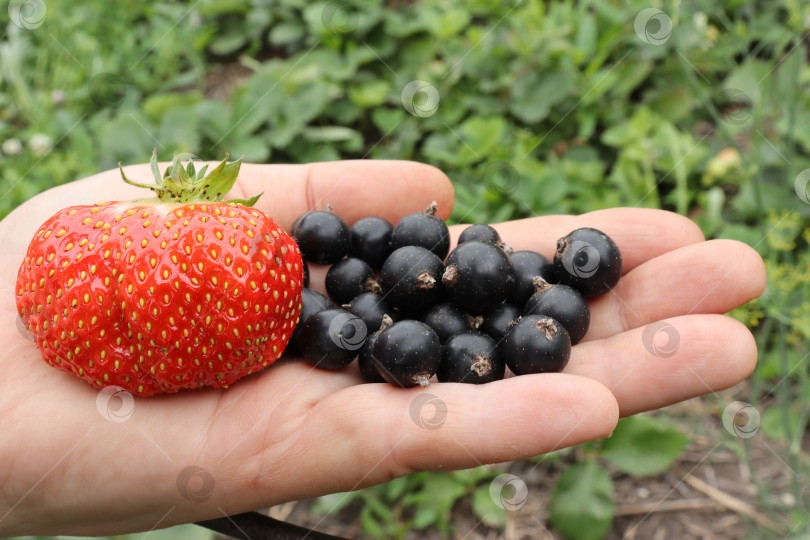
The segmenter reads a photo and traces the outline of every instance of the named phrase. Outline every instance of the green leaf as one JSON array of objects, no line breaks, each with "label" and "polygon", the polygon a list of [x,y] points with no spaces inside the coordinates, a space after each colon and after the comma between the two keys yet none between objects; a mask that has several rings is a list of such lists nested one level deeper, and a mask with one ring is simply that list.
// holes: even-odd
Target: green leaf
[{"label": "green leaf", "polygon": [[150,159],[150,168],[153,175],[156,181],[156,184],[161,184],[162,180],[162,176],[160,173],[158,164],[157,153],[156,149],[154,149],[152,155]]},{"label": "green leaf", "polygon": [[226,105],[223,101],[213,101],[208,100],[198,103],[194,110],[198,121],[197,123],[202,135],[212,141],[219,141],[229,130],[231,125],[230,120],[230,113]]},{"label": "green leaf", "polygon": [[369,108],[376,107],[383,104],[391,87],[389,82],[381,79],[377,79],[356,85],[349,88],[348,95],[350,99],[360,107]]},{"label": "green leaf", "polygon": [[454,136],[460,136],[460,153],[459,157],[462,163],[473,163],[485,159],[502,141],[506,127],[506,122],[503,118],[497,117],[486,118],[474,116],[463,123]]},{"label": "green leaf", "polygon": [[199,3],[199,8],[200,13],[208,16],[223,15],[229,13],[242,13],[248,11],[250,7],[250,2],[247,0],[206,0]]},{"label": "green leaf", "polygon": [[244,160],[248,162],[260,163],[265,162],[269,159],[271,151],[268,143],[263,139],[259,137],[253,137],[242,139],[231,145],[228,149],[231,154],[235,156],[244,156]]},{"label": "green leaf", "polygon": [[246,36],[236,31],[231,31],[217,37],[210,45],[211,51],[217,54],[225,56],[233,53],[244,45],[247,41]]},{"label": "green leaf", "polygon": [[654,67],[652,60],[646,60],[636,59],[631,62],[626,62],[616,66],[615,71],[618,76],[618,82],[611,90],[612,95],[619,95],[624,99],[628,95],[647,77]]},{"label": "green leaf", "polygon": [[695,158],[701,158],[704,152],[702,148],[694,144],[690,137],[681,135],[679,131],[670,123],[662,122],[653,140],[656,147],[666,149],[656,161],[657,168],[665,174],[670,173],[675,178],[676,189],[671,196],[675,199],[677,211],[682,214],[687,214],[690,197],[687,184],[689,169],[695,162]]},{"label": "green leaf", "polygon": [[579,58],[586,59],[591,58],[596,45],[596,40],[598,35],[598,31],[596,17],[593,13],[587,11],[582,14],[577,27],[577,31],[575,39],[575,45],[579,51]]},{"label": "green leaf", "polygon": [[409,478],[406,476],[389,481],[385,486],[385,496],[389,501],[393,501],[399,498],[409,487]]},{"label": "green leaf", "polygon": [[379,490],[375,490],[364,490],[362,499],[365,507],[372,511],[374,515],[384,522],[389,522],[394,520],[394,512],[391,506],[379,498],[378,494]]},{"label": "green leaf", "polygon": [[456,480],[471,488],[478,484],[485,479],[490,480],[498,476],[501,473],[485,466],[480,466],[472,468],[454,471],[450,473]]},{"label": "green leaf", "polygon": [[362,509],[360,515],[360,521],[365,532],[370,536],[374,538],[383,538],[384,532],[380,524],[373,515],[371,508],[367,506]]},{"label": "green leaf", "polygon": [[649,99],[648,106],[655,112],[671,122],[677,122],[681,120],[691,112],[695,105],[695,96],[685,88],[677,87],[662,89],[659,91],[648,92],[644,95]]},{"label": "green leaf", "polygon": [[509,109],[511,113],[524,122],[531,124],[539,122],[548,116],[552,107],[564,99],[573,88],[573,78],[565,71],[558,70],[545,73],[533,71],[517,80],[513,86],[510,94]]},{"label": "green leaf", "polygon": [[742,224],[733,223],[725,225],[722,230],[717,236],[718,238],[735,240],[752,246],[760,247],[763,243],[761,242],[762,238],[762,232],[756,228],[748,225]]},{"label": "green leaf", "polygon": [[104,168],[110,168],[118,162],[129,164],[143,162],[146,156],[150,155],[154,147],[158,144],[151,134],[157,130],[141,115],[132,114],[118,117],[105,123],[100,127],[98,136],[99,146],[99,154],[102,158],[100,165]]},{"label": "green leaf", "polygon": [[412,12],[408,12],[404,10],[392,9],[386,9],[384,13],[385,17],[385,31],[396,38],[405,38],[425,31],[429,25],[429,20],[419,17],[414,17]]},{"label": "green leaf", "polygon": [[361,495],[361,490],[352,492],[328,494],[317,498],[314,503],[310,508],[313,513],[317,515],[335,515],[350,504]]},{"label": "green leaf", "polygon": [[[335,51],[323,48],[318,48],[313,50],[306,56],[301,58],[299,66],[301,68],[312,65],[316,67],[319,76],[328,80],[337,81],[347,80],[354,76],[357,70],[356,64],[352,62],[350,56],[341,54]],[[369,50],[363,46],[363,50]]]},{"label": "green leaf", "polygon": [[318,81],[303,85],[289,88],[286,94],[280,103],[280,112],[284,121],[298,124],[302,127],[313,119],[318,117],[326,106],[331,101],[330,94],[330,86],[322,82]]},{"label": "green leaf", "polygon": [[506,518],[506,514],[503,508],[497,505],[490,495],[490,485],[486,484],[477,488],[473,493],[472,498],[472,507],[473,511],[483,523],[490,527],[500,528],[505,524]]},{"label": "green leaf", "polygon": [[275,26],[271,31],[269,36],[270,42],[279,45],[287,45],[303,39],[305,32],[305,28],[300,24],[296,22],[286,22]]},{"label": "green leaf", "polygon": [[458,33],[469,26],[471,15],[468,9],[460,8],[454,8],[438,10],[435,14],[431,13],[423,13],[422,19],[426,21],[432,33],[442,40],[449,38]]},{"label": "green leaf", "polygon": [[600,454],[605,459],[621,471],[634,476],[650,476],[666,471],[675,461],[689,442],[689,438],[677,429],[666,425],[647,415],[637,415],[620,420],[612,436],[603,441]]},{"label": "green leaf", "polygon": [[[186,540],[213,540],[218,536],[213,531],[193,524],[186,524],[159,530],[151,531],[149,535],[150,540],[175,540],[179,538]],[[123,536],[114,537],[120,540],[136,540],[136,534]],[[78,540],[78,536],[73,539]],[[46,537],[39,537],[44,539]]]},{"label": "green leaf", "polygon": [[600,540],[610,529],[615,510],[614,494],[611,480],[606,471],[593,460],[575,464],[565,470],[555,484],[549,509],[551,524],[569,540]]},{"label": "green leaf", "polygon": [[319,143],[313,143],[301,138],[297,138],[285,148],[285,151],[290,154],[295,162],[300,163],[305,163],[327,161],[336,161],[342,159],[336,148],[332,145],[327,145]]},{"label": "green leaf", "polygon": [[455,165],[460,164],[457,148],[460,144],[453,134],[447,133],[433,133],[424,140],[422,152],[429,162],[444,163]]},{"label": "green leaf", "polygon": [[165,93],[155,94],[143,101],[142,110],[149,116],[151,121],[157,121],[165,114],[176,108],[181,108],[185,109],[189,106],[195,105],[203,99],[198,93],[192,92],[179,94],[175,93]]},{"label": "green leaf", "polygon": [[308,127],[303,130],[302,134],[307,140],[315,142],[338,142],[350,140],[359,136],[358,132],[350,128],[339,126],[325,126],[321,127]]},{"label": "green leaf", "polygon": [[414,507],[414,515],[413,528],[422,529],[439,523],[445,520],[456,501],[467,493],[466,487],[458,482],[450,474],[434,473],[426,478],[421,490],[406,497],[404,503]]},{"label": "green leaf", "polygon": [[790,442],[804,426],[800,426],[801,418],[801,408],[798,403],[792,405],[783,403],[766,408],[762,414],[760,426],[765,435],[769,438],[785,443]]},{"label": "green leaf", "polygon": [[602,134],[601,140],[604,144],[612,146],[621,147],[643,138],[647,136],[650,131],[659,121],[648,107],[640,107],[633,115],[633,116],[620,124],[611,127]]},{"label": "green leaf", "polygon": [[384,133],[388,133],[398,125],[403,119],[407,113],[403,108],[390,109],[380,108],[375,108],[372,112],[372,120],[377,128],[381,130]]},{"label": "green leaf", "polygon": [[156,134],[157,138],[165,148],[171,149],[181,152],[190,152],[199,147],[200,133],[197,123],[197,118],[194,113],[194,109],[189,106],[183,106],[170,109],[164,112],[160,119],[160,124]]}]

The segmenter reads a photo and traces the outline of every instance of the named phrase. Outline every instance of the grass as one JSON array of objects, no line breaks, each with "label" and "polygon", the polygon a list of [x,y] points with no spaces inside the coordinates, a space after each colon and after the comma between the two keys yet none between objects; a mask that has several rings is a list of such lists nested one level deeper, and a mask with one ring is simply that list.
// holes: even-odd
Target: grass
[{"label": "grass", "polygon": [[[155,146],[163,160],[178,152],[192,152],[208,160],[242,153],[248,161],[295,162],[352,158],[392,158],[422,160],[442,168],[454,181],[458,195],[453,221],[490,222],[550,213],[576,213],[620,205],[666,208],[693,218],[709,238],[734,238],[752,245],[766,260],[770,283],[764,296],[733,313],[754,330],[760,348],[760,366],[738,399],[752,403],[761,417],[763,432],[787,445],[787,467],[796,472],[792,495],[802,500],[808,462],[805,441],[810,414],[810,392],[806,363],[810,323],[810,134],[810,73],[807,41],[810,7],[796,0],[779,3],[740,0],[721,7],[708,0],[672,2],[609,1],[517,2],[478,0],[461,5],[439,0],[416,2],[324,2],[249,0],[120,3],[50,0],[0,12],[0,216],[42,190],[123,163],[143,162]],[[446,488],[448,493],[471,493],[482,479],[460,473],[453,477],[421,475],[396,488],[382,486],[389,508],[431,483],[455,478],[464,490]],[[409,527],[452,529],[442,513],[394,525],[393,537]],[[382,507],[363,522],[368,532],[388,519]],[[791,512],[775,506],[762,485],[762,504],[775,512]],[[637,451],[630,438],[611,455]],[[800,527],[810,526],[798,510],[789,517]],[[590,457],[578,469],[594,478]],[[481,513],[493,510],[478,496]],[[597,446],[592,459],[604,459]]]}]

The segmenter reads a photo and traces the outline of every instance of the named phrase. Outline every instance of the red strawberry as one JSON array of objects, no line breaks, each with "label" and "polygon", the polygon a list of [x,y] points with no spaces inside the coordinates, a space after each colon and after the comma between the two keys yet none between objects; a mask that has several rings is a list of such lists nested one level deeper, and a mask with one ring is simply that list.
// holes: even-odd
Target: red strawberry
[{"label": "red strawberry", "polygon": [[141,396],[209,386],[222,387],[267,366],[280,357],[296,325],[301,307],[303,264],[297,244],[268,215],[250,207],[256,199],[221,202],[235,181],[241,162],[222,163],[206,177],[204,168],[198,173],[191,162],[185,170],[176,157],[161,179],[155,154],[150,162],[158,184],[151,186],[133,182],[122,176],[127,183],[155,190],[158,198],[64,208],[44,223],[35,234],[17,277],[17,306],[23,321],[33,334],[44,359],[52,366],[72,373],[99,388],[114,385]]}]

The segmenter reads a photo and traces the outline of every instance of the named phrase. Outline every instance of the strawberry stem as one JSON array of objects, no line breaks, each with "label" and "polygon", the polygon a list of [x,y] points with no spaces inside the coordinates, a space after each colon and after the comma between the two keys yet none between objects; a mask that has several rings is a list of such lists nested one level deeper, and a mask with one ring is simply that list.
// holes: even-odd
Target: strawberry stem
[{"label": "strawberry stem", "polygon": [[[202,166],[198,172],[191,160],[185,169],[181,162],[181,156],[175,155],[173,160],[161,176],[159,171],[156,150],[154,150],[150,162],[150,167],[155,179],[155,184],[147,184],[127,179],[120,162],[119,167],[123,179],[125,183],[138,187],[153,190],[160,201],[185,203],[198,202],[221,202],[234,185],[242,162],[241,156],[237,161],[228,163],[228,154],[216,168],[206,175],[208,165]],[[232,202],[250,206],[255,205],[261,194],[248,199],[230,199],[224,202]]]}]

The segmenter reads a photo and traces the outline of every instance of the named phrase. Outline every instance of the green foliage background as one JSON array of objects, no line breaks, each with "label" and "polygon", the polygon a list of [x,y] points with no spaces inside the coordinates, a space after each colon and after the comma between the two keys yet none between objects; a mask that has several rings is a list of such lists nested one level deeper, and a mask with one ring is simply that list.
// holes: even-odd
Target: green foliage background
[{"label": "green foliage background", "polygon": [[[436,165],[448,174],[457,188],[454,221],[489,222],[550,213],[577,213],[621,205],[664,208],[692,217],[709,237],[741,239],[759,251],[769,268],[769,286],[764,296],[733,313],[755,331],[762,355],[747,402],[767,397],[770,433],[788,443],[790,465],[801,471],[807,465],[800,445],[810,417],[806,356],[810,325],[810,192],[810,74],[807,35],[810,24],[810,5],[799,0],[565,1],[560,2],[477,0],[461,3],[442,0],[405,1],[201,0],[195,2],[13,1],[0,11],[0,216],[40,191],[116,165],[145,161],[155,146],[164,161],[175,152],[191,152],[205,159],[244,154],[247,161],[284,163],[355,158],[413,159]],[[440,506],[408,494],[430,482],[452,502],[492,475],[476,472],[472,476],[416,477],[366,494],[385,502],[363,522],[367,532],[376,534],[392,504]],[[571,467],[596,486],[593,497],[610,499],[605,515],[612,517],[612,494],[590,459]],[[639,450],[631,437],[590,454],[620,464]],[[451,530],[442,516],[417,517],[423,520],[391,525],[378,533],[396,538],[409,526]],[[492,527],[500,523],[485,497],[473,495],[474,506]],[[588,535],[597,539],[605,528],[604,516]],[[565,507],[552,524],[565,533]],[[562,491],[578,486],[569,476],[556,487]],[[664,13],[664,18],[644,19],[644,14]]]}]

